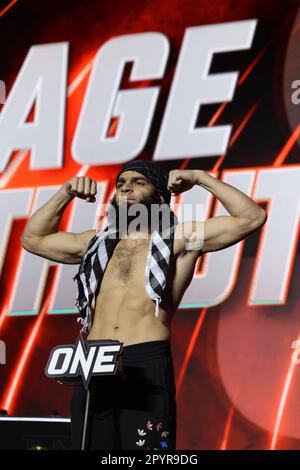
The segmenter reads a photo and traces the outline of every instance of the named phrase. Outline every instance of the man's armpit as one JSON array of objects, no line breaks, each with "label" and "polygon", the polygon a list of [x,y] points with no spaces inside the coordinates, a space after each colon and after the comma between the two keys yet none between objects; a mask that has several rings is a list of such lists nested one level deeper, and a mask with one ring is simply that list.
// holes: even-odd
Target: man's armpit
[{"label": "man's armpit", "polygon": [[180,224],[177,228],[177,232],[176,234],[178,239],[182,240],[182,247],[183,251],[190,251],[195,250],[199,251],[203,247],[204,241],[204,221],[190,221]]},{"label": "man's armpit", "polygon": [[185,243],[185,250],[188,251],[195,250],[199,251],[203,247],[204,241],[204,228],[200,228],[200,229],[192,233],[189,238]]}]

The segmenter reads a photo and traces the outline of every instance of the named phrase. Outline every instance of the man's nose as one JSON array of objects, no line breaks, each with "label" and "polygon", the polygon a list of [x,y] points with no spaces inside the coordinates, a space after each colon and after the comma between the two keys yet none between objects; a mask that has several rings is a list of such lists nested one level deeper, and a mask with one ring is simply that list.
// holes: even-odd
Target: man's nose
[{"label": "man's nose", "polygon": [[131,185],[128,186],[128,183],[127,183],[123,184],[123,185],[121,189],[121,191],[125,193],[126,192],[132,191],[131,190]]}]

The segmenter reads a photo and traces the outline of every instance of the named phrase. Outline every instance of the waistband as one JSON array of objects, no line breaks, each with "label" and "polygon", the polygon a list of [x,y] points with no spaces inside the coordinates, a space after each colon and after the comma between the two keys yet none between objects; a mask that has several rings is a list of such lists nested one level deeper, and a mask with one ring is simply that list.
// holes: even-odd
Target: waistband
[{"label": "waistband", "polygon": [[124,346],[121,354],[123,358],[124,365],[128,364],[135,363],[143,362],[147,360],[156,359],[164,357],[167,357],[171,355],[171,347],[169,341],[165,340],[159,340],[157,341],[150,341]]},{"label": "waistband", "polygon": [[123,359],[123,363],[125,364],[141,362],[151,359],[156,359],[162,357],[166,357],[171,355],[171,346],[169,341],[165,340],[157,340],[155,341],[150,341],[139,343],[123,346],[121,355]]}]

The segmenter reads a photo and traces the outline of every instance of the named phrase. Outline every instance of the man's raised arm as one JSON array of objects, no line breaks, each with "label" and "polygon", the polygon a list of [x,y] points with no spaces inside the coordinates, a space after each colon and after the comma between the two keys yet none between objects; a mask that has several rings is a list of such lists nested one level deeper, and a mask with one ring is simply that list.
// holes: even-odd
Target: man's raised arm
[{"label": "man's raised arm", "polygon": [[194,221],[184,222],[184,235],[186,243],[190,242],[191,248],[195,240],[203,241],[203,243],[199,243],[199,254],[223,249],[240,241],[261,227],[267,220],[267,212],[257,204],[254,200],[238,189],[212,176],[207,172],[203,170],[171,170],[169,177],[168,186],[174,195],[178,194],[191,188],[196,184],[201,186],[215,195],[230,215],[226,216],[218,216],[210,218],[203,222]]},{"label": "man's raised arm", "polygon": [[86,247],[90,239],[96,234],[96,230],[90,230],[80,233],[75,233],[58,231],[61,219],[65,209],[73,198],[77,196],[90,202],[95,202],[95,198],[97,189],[96,182],[88,177],[76,177],[67,181],[51,199],[34,213],[30,218],[21,237],[21,243],[24,249],[38,256],[54,261],[66,264],[78,264],[80,263]]}]

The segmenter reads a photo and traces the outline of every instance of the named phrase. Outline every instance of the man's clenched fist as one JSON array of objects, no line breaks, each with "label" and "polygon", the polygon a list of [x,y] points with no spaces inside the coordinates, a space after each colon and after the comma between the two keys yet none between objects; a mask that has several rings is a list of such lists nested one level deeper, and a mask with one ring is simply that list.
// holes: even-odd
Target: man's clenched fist
[{"label": "man's clenched fist", "polygon": [[92,179],[88,176],[81,176],[72,178],[64,183],[63,187],[66,192],[71,195],[79,198],[84,199],[88,202],[96,202],[97,185],[96,181]]}]

